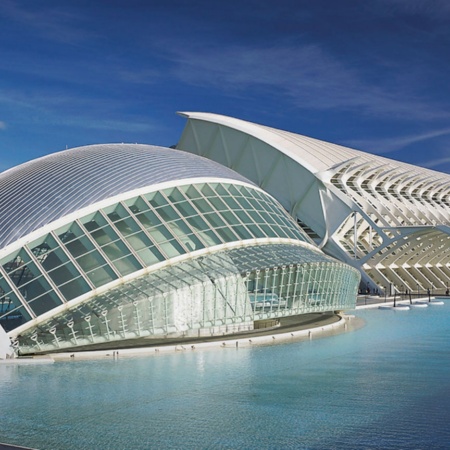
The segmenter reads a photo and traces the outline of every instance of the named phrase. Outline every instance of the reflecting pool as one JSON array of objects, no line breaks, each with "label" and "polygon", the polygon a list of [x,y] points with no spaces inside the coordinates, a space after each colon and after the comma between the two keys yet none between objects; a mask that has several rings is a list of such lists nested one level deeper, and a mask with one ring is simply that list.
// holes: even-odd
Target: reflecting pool
[{"label": "reflecting pool", "polygon": [[450,412],[450,301],[444,305],[408,311],[365,310],[353,312],[367,322],[363,328],[326,338],[268,346],[188,351],[140,358],[96,361],[71,361],[39,366],[0,366],[0,441],[42,449],[145,449],[149,448],[212,449],[362,449],[450,448],[450,428],[447,424]]}]

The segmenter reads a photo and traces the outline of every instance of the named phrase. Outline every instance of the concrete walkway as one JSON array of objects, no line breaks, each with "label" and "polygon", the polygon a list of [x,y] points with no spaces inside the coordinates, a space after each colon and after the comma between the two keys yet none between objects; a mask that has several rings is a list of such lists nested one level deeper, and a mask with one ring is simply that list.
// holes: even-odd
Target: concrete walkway
[{"label": "concrete walkway", "polygon": [[226,335],[195,338],[153,339],[137,339],[132,341],[116,342],[109,343],[111,348],[86,351],[64,352],[47,354],[56,361],[61,360],[68,360],[115,358],[126,356],[146,355],[189,350],[190,351],[202,348],[237,348],[279,342],[291,341],[295,339],[309,339],[323,335],[332,334],[338,329],[342,330],[347,329],[347,325],[353,316],[343,316],[332,313],[315,313],[282,318],[280,320],[280,326],[258,330],[237,333]]},{"label": "concrete walkway", "polygon": [[410,301],[409,296],[386,297],[374,296],[358,296],[356,305],[356,309],[361,309],[376,308],[380,306],[393,306],[395,301],[395,304],[404,305],[409,305],[411,300],[411,303],[422,302],[428,302],[431,298],[431,300],[435,300],[434,296],[430,297],[426,296],[417,297],[412,297]]}]

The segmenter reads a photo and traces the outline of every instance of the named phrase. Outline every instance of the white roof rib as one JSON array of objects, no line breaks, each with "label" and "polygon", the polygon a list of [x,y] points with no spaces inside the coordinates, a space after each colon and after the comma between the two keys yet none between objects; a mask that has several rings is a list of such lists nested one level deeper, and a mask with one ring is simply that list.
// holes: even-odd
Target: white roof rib
[{"label": "white roof rib", "polygon": [[387,165],[393,168],[397,168],[403,172],[418,173],[425,177],[432,177],[438,179],[444,179],[447,183],[450,176],[429,169],[421,168],[413,165],[371,154],[365,152],[286,131],[280,130],[234,118],[211,113],[191,112],[178,112],[182,117],[206,121],[229,127],[248,134],[267,143],[298,162],[313,173],[322,172],[329,170],[338,165],[352,159],[358,158],[356,164],[367,163],[373,166]]},{"label": "white roof rib", "polygon": [[185,152],[156,146],[137,144],[105,144],[80,147],[48,155],[15,167],[0,174],[0,249],[45,225],[87,206],[120,194],[164,182],[187,179],[217,177],[252,183],[237,173],[213,161]]}]

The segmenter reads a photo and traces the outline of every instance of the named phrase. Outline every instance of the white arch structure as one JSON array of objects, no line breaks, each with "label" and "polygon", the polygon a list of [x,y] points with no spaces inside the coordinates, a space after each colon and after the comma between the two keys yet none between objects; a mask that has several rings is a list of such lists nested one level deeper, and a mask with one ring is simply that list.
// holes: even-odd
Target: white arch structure
[{"label": "white arch structure", "polygon": [[375,290],[396,292],[438,290],[442,292],[448,289],[450,277],[450,176],[445,174],[300,135],[216,114],[192,112],[178,113],[188,119],[177,148],[212,159],[240,173],[274,196],[309,235],[325,252],[361,270],[363,286]]}]

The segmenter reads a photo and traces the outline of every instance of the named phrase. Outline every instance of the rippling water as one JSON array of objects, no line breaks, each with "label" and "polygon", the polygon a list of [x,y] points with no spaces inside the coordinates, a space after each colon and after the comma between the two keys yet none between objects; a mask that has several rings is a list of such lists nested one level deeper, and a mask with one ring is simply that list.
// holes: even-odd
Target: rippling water
[{"label": "rippling water", "polygon": [[0,441],[43,449],[145,449],[150,448],[217,449],[446,449],[450,448],[450,427],[446,424],[450,417],[450,301],[443,305],[403,312],[372,310],[356,312],[366,323],[365,328],[322,339],[262,347],[187,351],[144,358],[83,362],[79,361],[61,362],[46,366],[0,366]]}]

